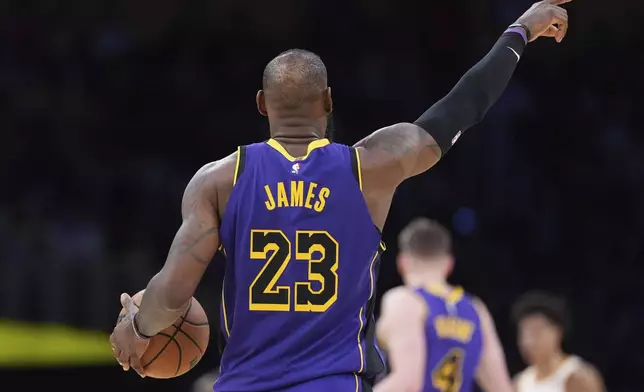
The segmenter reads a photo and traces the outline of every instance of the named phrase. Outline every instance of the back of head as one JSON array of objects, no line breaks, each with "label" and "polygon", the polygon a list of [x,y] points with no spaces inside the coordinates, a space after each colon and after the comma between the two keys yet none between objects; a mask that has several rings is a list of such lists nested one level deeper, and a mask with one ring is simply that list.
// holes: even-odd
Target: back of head
[{"label": "back of head", "polygon": [[532,291],[521,296],[515,303],[512,310],[512,317],[514,322],[518,324],[524,319],[530,316],[541,316],[545,318],[554,326],[560,329],[562,333],[568,329],[569,325],[569,316],[566,301],[562,298],[553,294],[540,291]]},{"label": "back of head", "polygon": [[269,62],[263,73],[263,91],[266,97],[266,104],[274,109],[289,110],[297,110],[309,104],[317,102],[323,102],[327,92],[327,69],[319,56],[309,51],[298,49],[291,49],[280,54]]},{"label": "back of head", "polygon": [[399,236],[399,249],[402,254],[407,254],[417,259],[426,260],[432,260],[447,257],[451,255],[451,238],[449,232],[442,225],[435,221],[425,218],[417,218],[406,226]]}]

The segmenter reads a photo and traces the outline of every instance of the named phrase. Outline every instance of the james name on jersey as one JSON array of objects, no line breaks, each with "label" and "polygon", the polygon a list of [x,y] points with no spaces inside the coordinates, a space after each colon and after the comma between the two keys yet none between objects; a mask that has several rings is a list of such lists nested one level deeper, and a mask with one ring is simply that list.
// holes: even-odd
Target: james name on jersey
[{"label": "james name on jersey", "polygon": [[301,207],[313,210],[317,212],[322,212],[326,205],[326,201],[330,194],[330,189],[324,186],[320,186],[314,182],[307,182],[300,180],[299,181],[281,182],[277,182],[277,184],[265,185],[264,188],[266,196],[265,205],[267,210],[271,211],[277,208],[292,207]]}]

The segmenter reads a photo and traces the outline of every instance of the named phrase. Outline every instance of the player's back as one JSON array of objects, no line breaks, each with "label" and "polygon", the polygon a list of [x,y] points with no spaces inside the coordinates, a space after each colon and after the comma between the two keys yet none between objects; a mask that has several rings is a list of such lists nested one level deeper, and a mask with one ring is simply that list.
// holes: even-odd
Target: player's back
[{"label": "player's back", "polygon": [[423,392],[467,392],[473,389],[475,372],[482,352],[482,338],[479,317],[470,297],[464,294],[462,288],[455,288],[449,292],[442,292],[436,288],[430,287],[417,289],[418,293],[422,296],[428,307],[428,316],[425,329],[426,333],[427,351],[426,374]]},{"label": "player's back", "polygon": [[311,143],[306,157],[294,159],[276,140],[240,147],[235,183],[222,221],[221,236],[227,260],[221,311],[222,328],[227,338],[221,366],[221,376],[215,386],[215,391],[277,391],[311,380],[336,375],[345,375],[358,384],[360,374],[370,374],[369,366],[381,367],[380,360],[369,359],[377,350],[373,344],[373,304],[379,255],[382,249],[379,232],[373,223],[362,195],[359,159],[354,149],[322,139]]}]

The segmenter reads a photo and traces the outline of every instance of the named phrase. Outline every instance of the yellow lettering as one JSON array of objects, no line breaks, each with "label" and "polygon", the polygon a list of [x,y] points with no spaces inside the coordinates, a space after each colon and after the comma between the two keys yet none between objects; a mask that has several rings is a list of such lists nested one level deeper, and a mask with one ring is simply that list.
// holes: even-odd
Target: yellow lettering
[{"label": "yellow lettering", "polygon": [[269,186],[265,185],[264,189],[265,189],[267,197],[267,199],[265,202],[266,208],[269,210],[274,210],[276,207],[275,201]]},{"label": "yellow lettering", "polygon": [[326,199],[330,194],[330,189],[326,187],[322,187],[319,193],[318,197],[318,201],[315,202],[314,209],[315,211],[320,212],[324,209],[326,201]]},{"label": "yellow lettering", "polygon": [[285,187],[283,182],[278,182],[277,186],[278,200],[278,208],[285,207],[289,207],[287,194],[285,188]]},{"label": "yellow lettering", "polygon": [[456,317],[451,317],[437,316],[434,322],[437,333],[440,338],[451,339],[466,343],[471,340],[474,330],[474,324],[468,320],[463,319]]},{"label": "yellow lettering", "polygon": [[303,190],[304,186],[303,181],[291,181],[291,185],[290,194],[291,195],[290,202],[291,207],[303,207]]},{"label": "yellow lettering", "polygon": [[306,199],[305,206],[308,209],[312,209],[313,207],[311,203],[312,200],[315,196],[314,191],[317,186],[318,186],[317,183],[311,182],[309,185],[308,191]]}]

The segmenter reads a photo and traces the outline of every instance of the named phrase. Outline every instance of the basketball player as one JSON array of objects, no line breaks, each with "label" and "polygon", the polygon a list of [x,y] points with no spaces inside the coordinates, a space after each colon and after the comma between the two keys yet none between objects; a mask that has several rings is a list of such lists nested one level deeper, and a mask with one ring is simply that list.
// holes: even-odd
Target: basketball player
[{"label": "basketball player", "polygon": [[569,317],[564,300],[553,295],[539,292],[533,292],[524,295],[515,303],[513,311],[513,317],[518,327],[518,343],[522,356],[529,367],[515,377],[515,388],[517,392],[601,392],[605,390],[602,379],[598,371],[591,365],[576,356],[565,354],[562,349],[562,343],[567,327]]},{"label": "basketball player", "polygon": [[403,278],[404,285],[388,291],[383,298],[381,315],[377,328],[377,340],[388,353],[392,372],[374,388],[376,392],[394,391],[399,392],[471,391],[475,378],[485,392],[512,392],[512,385],[505,361],[505,357],[492,318],[483,302],[464,293],[460,287],[451,287],[446,280],[453,268],[454,260],[451,250],[451,240],[448,231],[437,223],[420,217],[408,225],[399,236],[398,270]]},{"label": "basketball player", "polygon": [[167,327],[183,313],[215,252],[222,246],[227,259],[221,307],[222,329],[226,338],[220,376],[215,385],[216,392],[243,391],[364,391],[383,366],[374,344],[374,295],[380,254],[384,249],[379,238],[396,188],[403,180],[430,169],[467,128],[479,121],[504,90],[528,42],[542,35],[562,40],[567,30],[567,12],[558,5],[570,0],[546,0],[536,4],[503,34],[485,58],[469,71],[447,96],[431,107],[413,123],[401,123],[381,129],[351,147],[330,142],[324,135],[333,105],[325,66],[317,55],[301,50],[289,50],[272,59],[264,70],[263,87],[256,96],[258,111],[268,118],[271,137],[268,141],[240,147],[232,155],[202,167],[186,187],[182,207],[183,222],[176,235],[163,268],[149,283],[137,314],[128,295],[122,295],[122,304],[131,311],[115,328],[110,340],[115,356],[126,370],[131,367],[145,376],[139,359],[147,345],[147,339]]}]

